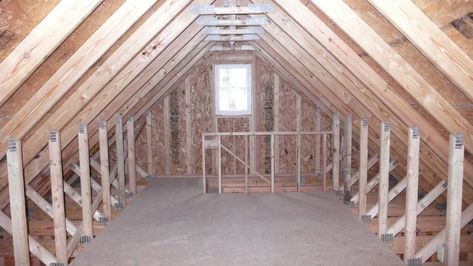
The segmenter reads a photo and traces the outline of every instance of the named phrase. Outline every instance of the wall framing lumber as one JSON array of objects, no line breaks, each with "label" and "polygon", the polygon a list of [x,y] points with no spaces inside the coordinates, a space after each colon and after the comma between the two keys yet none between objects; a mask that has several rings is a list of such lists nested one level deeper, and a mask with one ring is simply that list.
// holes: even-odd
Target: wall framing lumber
[{"label": "wall framing lumber", "polygon": [[116,154],[117,175],[118,183],[118,197],[119,203],[116,207],[120,209],[124,208],[126,204],[125,186],[125,163],[123,131],[123,125],[122,118],[118,113],[115,117],[115,132]]},{"label": "wall framing lumber", "polygon": [[[147,168],[148,174],[149,176],[153,176],[155,175],[154,166],[154,161],[152,143],[152,121],[153,117],[151,112],[146,113],[146,142],[147,162]],[[105,124],[106,126],[106,122],[105,120]]]},{"label": "wall framing lumber", "polygon": [[10,201],[11,215],[12,230],[14,253],[15,261],[16,265],[23,265],[28,266],[30,262],[29,257],[29,250],[26,211],[25,194],[23,171],[22,154],[21,141],[10,137],[8,141],[7,161],[8,163],[8,174]]},{"label": "wall framing lumber", "polygon": [[52,129],[49,133],[49,140],[50,168],[51,182],[52,204],[53,213],[54,233],[56,255],[58,262],[67,264],[67,244],[66,223],[65,208],[64,193],[61,151],[60,133]]},{"label": "wall framing lumber", "polygon": [[350,204],[351,194],[351,190],[352,168],[352,125],[353,123],[351,114],[347,114],[345,118],[344,129],[344,144],[343,154],[344,152],[343,161],[343,165],[344,187],[344,191],[343,198],[344,204]]},{"label": "wall framing lumber", "polygon": [[[155,0],[145,0],[138,2],[128,0],[96,31],[56,73],[39,89],[5,126],[0,132],[0,151],[3,152],[5,136],[12,134],[22,138],[61,98],[108,49],[157,1]],[[110,73],[106,71],[107,64],[104,63],[89,80],[89,85],[98,86],[99,74],[108,81]],[[78,90],[76,94],[80,95],[79,100],[74,100],[74,105],[66,105],[69,108],[84,100],[94,96],[87,91],[87,81]],[[109,62],[117,63],[113,69],[117,71],[119,60],[114,56],[110,56]],[[119,49],[114,55],[126,52]],[[131,37],[126,41],[130,44]],[[107,35],[107,39],[102,37]],[[2,153],[0,153],[0,157],[3,157]]]},{"label": "wall framing lumber", "polygon": [[129,116],[127,122],[127,142],[128,156],[127,160],[128,164],[128,183],[130,192],[133,197],[135,197],[137,193],[137,188],[136,184],[137,180],[136,173],[136,165],[135,142],[135,131],[134,120],[133,116]]},{"label": "wall framing lumber", "polygon": [[187,174],[192,174],[192,165],[193,159],[191,150],[192,150],[192,124],[191,101],[191,81],[189,77],[188,76],[185,80],[185,105],[186,137],[186,151],[185,155],[186,165],[186,170]]},{"label": "wall framing lumber", "polygon": [[387,232],[388,202],[389,179],[390,145],[390,128],[389,124],[385,122],[381,124],[380,151],[380,172],[378,198],[379,213],[378,222],[378,237],[382,237]]},{"label": "wall framing lumber", "polygon": [[377,0],[368,0],[372,5],[399,30],[409,39],[411,43],[437,66],[463,93],[468,98],[473,102],[473,64],[473,60],[452,40],[419,8],[410,0],[387,1]]},{"label": "wall framing lumber", "polygon": [[[68,36],[88,17],[103,0],[80,1],[72,0],[65,0],[59,2],[48,14],[16,47],[0,64],[0,107],[21,85]],[[54,32],[54,34],[46,34],[44,33]]]},{"label": "wall framing lumber", "polygon": [[358,205],[359,203],[358,210],[358,215],[360,219],[366,214],[367,206],[366,207],[367,201],[366,203],[367,189],[368,167],[368,141],[369,135],[368,120],[364,119],[360,119],[360,131],[359,138],[360,136],[359,147],[359,193],[358,191],[359,198]]},{"label": "wall framing lumber", "polygon": [[449,170],[447,196],[446,225],[446,235],[445,246],[446,262],[452,266],[458,266],[460,257],[460,248],[461,224],[463,174],[464,148],[463,135],[458,134],[456,135],[450,135],[450,147]]},{"label": "wall framing lumber", "polygon": [[407,169],[407,186],[406,190],[405,225],[406,223],[405,232],[404,260],[407,264],[412,259],[414,259],[415,253],[416,234],[417,229],[416,225],[417,219],[418,190],[419,168],[419,160],[420,138],[419,130],[416,128],[410,128],[409,131],[408,164]]},{"label": "wall framing lumber", "polygon": [[92,218],[93,218],[92,207],[91,178],[90,173],[90,162],[89,147],[88,128],[86,124],[80,124],[79,127],[78,137],[79,147],[80,173],[81,196],[82,212],[83,232],[85,237],[93,238],[93,225]]},{"label": "wall framing lumber", "polygon": [[102,196],[103,200],[102,204],[102,208],[105,218],[107,218],[107,222],[111,221],[112,217],[111,200],[110,177],[109,154],[108,147],[109,149],[107,131],[107,126],[106,121],[102,120],[99,127],[99,142],[100,148],[99,146],[100,158],[100,168]]}]

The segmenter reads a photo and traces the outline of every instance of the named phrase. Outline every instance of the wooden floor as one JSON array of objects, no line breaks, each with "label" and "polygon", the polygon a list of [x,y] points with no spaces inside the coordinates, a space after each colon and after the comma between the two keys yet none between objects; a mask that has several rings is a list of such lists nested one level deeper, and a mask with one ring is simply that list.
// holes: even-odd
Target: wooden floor
[{"label": "wooden floor", "polygon": [[211,194],[203,195],[197,180],[183,179],[156,179],[149,182],[149,186],[89,245],[75,261],[73,265],[385,265],[403,265],[400,259],[395,255],[370,232],[365,224],[357,221],[332,193],[293,193]]}]

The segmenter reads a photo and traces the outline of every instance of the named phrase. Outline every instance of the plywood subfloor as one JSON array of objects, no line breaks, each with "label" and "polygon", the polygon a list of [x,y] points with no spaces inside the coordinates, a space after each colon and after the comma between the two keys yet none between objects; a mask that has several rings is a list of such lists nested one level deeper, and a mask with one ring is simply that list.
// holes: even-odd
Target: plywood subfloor
[{"label": "plywood subfloor", "polygon": [[396,256],[369,231],[365,225],[357,221],[332,193],[222,194],[202,194],[197,180],[175,179],[151,180],[148,186],[124,211],[119,217],[110,223],[97,238],[92,241],[75,261],[74,265],[292,265],[403,265],[400,259]]}]

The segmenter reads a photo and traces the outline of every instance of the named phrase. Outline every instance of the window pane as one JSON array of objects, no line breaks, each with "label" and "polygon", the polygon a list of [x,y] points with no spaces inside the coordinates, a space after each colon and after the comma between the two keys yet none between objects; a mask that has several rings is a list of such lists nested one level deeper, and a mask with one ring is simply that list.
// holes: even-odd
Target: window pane
[{"label": "window pane", "polygon": [[219,95],[219,110],[224,112],[235,111],[244,111],[248,110],[248,95],[246,89],[241,89],[233,88],[231,89],[221,89]]},{"label": "window pane", "polygon": [[220,71],[219,76],[220,77],[219,84],[220,88],[225,88],[238,87],[242,88],[247,86],[247,68],[220,68],[219,71]]}]

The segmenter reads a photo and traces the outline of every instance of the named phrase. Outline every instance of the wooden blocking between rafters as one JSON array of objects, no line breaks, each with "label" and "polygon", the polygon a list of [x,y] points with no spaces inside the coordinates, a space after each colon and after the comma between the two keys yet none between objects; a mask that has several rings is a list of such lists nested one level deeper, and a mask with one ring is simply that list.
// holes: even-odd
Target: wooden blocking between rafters
[{"label": "wooden blocking between rafters", "polygon": [[343,167],[344,185],[343,202],[347,205],[351,205],[351,182],[352,162],[351,164],[352,158],[352,115],[347,115],[345,119],[344,132],[344,142],[345,142]]},{"label": "wooden blocking between rafters", "polygon": [[61,153],[60,133],[55,130],[50,130],[49,135],[49,140],[48,145],[50,161],[49,165],[50,171],[53,214],[54,228],[55,246],[57,261],[60,263],[67,264],[67,240],[66,227],[65,208],[63,180]]},{"label": "wooden blocking between rafters", "polygon": [[456,135],[450,135],[450,154],[449,158],[447,203],[446,222],[446,242],[445,246],[446,254],[446,259],[449,266],[454,266],[459,265],[460,243],[462,207],[463,170],[464,156],[464,152],[463,135],[458,134]]},{"label": "wooden blocking between rafters", "polygon": [[116,147],[116,155],[117,159],[116,162],[117,166],[118,184],[118,196],[119,202],[116,207],[116,208],[120,209],[124,208],[126,203],[125,200],[125,160],[124,149],[123,130],[123,126],[122,117],[117,114],[115,118],[115,123],[116,123],[115,127]]},{"label": "wooden blocking between rafters", "polygon": [[27,226],[25,196],[25,189],[23,173],[22,150],[20,141],[10,137],[8,141],[7,161],[8,167],[8,176],[10,200],[11,218],[14,253],[16,265],[29,265],[29,250]]},{"label": "wooden blocking between rafters", "polygon": [[360,136],[359,147],[359,151],[360,155],[359,162],[359,199],[358,214],[359,218],[363,220],[362,216],[363,217],[366,213],[367,207],[366,205],[368,189],[367,188],[368,164],[368,132],[369,134],[368,120],[365,118],[360,120],[360,131],[359,138]]},{"label": "wooden blocking between rafters", "polygon": [[109,156],[108,147],[107,124],[106,120],[100,120],[99,133],[100,157],[100,167],[102,190],[103,199],[102,206],[103,214],[105,215],[105,219],[101,222],[106,223],[110,221],[112,217],[111,202],[110,175]]},{"label": "wooden blocking between rafters", "polygon": [[90,165],[89,146],[88,129],[87,125],[81,123],[79,126],[78,140],[79,144],[80,179],[81,189],[82,216],[83,224],[83,236],[81,239],[81,243],[89,243],[93,237],[93,222],[92,203],[91,186]]},{"label": "wooden blocking between rafters", "polygon": [[390,127],[389,123],[385,122],[381,124],[380,151],[380,176],[379,180],[378,205],[379,209],[378,228],[378,235],[383,241],[390,242],[390,236],[386,235],[387,229],[388,205],[389,176],[390,152]]},{"label": "wooden blocking between rafters", "polygon": [[405,237],[404,260],[407,264],[420,263],[419,259],[414,258],[415,254],[416,232],[417,212],[418,190],[419,166],[420,135],[418,128],[410,128],[409,131],[407,165],[407,178],[406,201],[405,213],[406,221]]},{"label": "wooden blocking between rafters", "polygon": [[340,117],[339,113],[335,113],[333,116],[332,124],[333,140],[333,149],[332,153],[333,157],[332,162],[332,183],[333,189],[337,194],[340,189],[339,177],[340,150]]},{"label": "wooden blocking between rafters", "polygon": [[136,166],[135,143],[135,139],[134,118],[130,116],[127,121],[127,137],[128,159],[128,170],[129,188],[130,192],[133,197],[136,196],[137,192],[136,181]]}]

